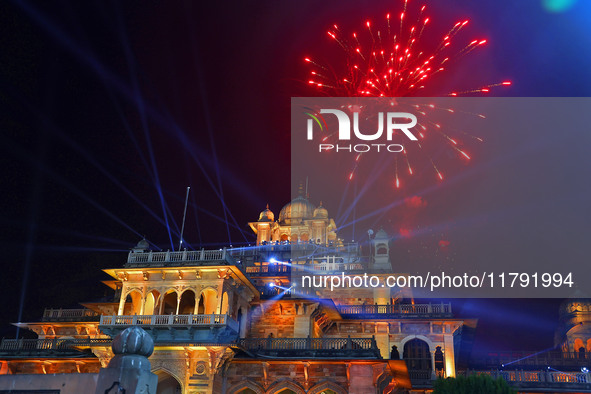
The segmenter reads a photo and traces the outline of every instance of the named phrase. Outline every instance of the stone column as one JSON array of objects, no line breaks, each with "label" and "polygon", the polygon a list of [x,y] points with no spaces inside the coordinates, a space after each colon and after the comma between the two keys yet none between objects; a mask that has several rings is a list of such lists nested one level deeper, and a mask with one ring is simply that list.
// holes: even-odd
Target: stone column
[{"label": "stone column", "polygon": [[112,350],[115,355],[111,360],[106,368],[101,368],[98,378],[95,394],[118,393],[124,390],[126,394],[155,394],[157,386],[158,380],[157,376],[151,372],[151,367],[148,357],[153,353],[154,345],[152,338],[142,329],[138,327],[129,327],[114,338],[112,346]]},{"label": "stone column", "polygon": [[124,311],[126,296],[124,292],[124,289],[122,289],[121,294],[119,306],[118,313],[116,314],[120,315],[123,315]]},{"label": "stone column", "polygon": [[444,338],[445,359],[446,377],[456,377],[455,364],[454,346],[453,339],[453,335],[445,335]]}]

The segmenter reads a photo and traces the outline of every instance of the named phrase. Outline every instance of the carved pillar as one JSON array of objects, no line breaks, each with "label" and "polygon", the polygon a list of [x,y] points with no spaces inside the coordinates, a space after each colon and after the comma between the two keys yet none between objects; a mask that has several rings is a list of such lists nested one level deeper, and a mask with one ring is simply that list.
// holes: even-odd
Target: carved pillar
[{"label": "carved pillar", "polygon": [[445,335],[444,338],[445,359],[446,375],[448,377],[456,377],[455,365],[455,361],[454,348],[453,339],[452,335]]},{"label": "carved pillar", "polygon": [[432,379],[434,380],[437,378],[435,368],[435,349],[431,349],[430,347],[431,360],[432,372]]},{"label": "carved pillar", "polygon": [[147,298],[145,292],[145,288],[143,292],[142,291],[142,296],[140,302],[140,309],[138,314],[140,315],[144,315],[146,298]]},{"label": "carved pillar", "polygon": [[193,314],[198,314],[199,303],[200,297],[201,294],[196,291],[195,292],[195,304]]},{"label": "carved pillar", "polygon": [[120,302],[119,304],[118,315],[122,315],[124,313],[124,309],[126,296],[124,289],[121,292]]}]

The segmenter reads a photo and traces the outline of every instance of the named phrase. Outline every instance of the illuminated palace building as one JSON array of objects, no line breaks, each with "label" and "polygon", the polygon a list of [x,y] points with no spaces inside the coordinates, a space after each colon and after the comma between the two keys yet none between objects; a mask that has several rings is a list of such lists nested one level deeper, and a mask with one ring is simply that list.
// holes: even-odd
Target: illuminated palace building
[{"label": "illuminated palace building", "polygon": [[[262,211],[257,220],[249,223],[257,238],[256,245],[251,247],[167,252],[153,252],[144,239],[130,251],[125,265],[104,270],[113,280],[103,282],[115,291],[113,302],[83,303],[84,310],[46,309],[40,321],[17,324],[38,334],[38,339],[4,339],[0,346],[0,393],[8,392],[16,383],[26,381],[27,389],[37,393],[67,393],[74,380],[86,377],[94,382],[101,366],[105,367],[112,356],[111,339],[127,327],[140,326],[154,338],[155,349],[150,358],[152,369],[159,377],[158,393],[267,393],[271,394],[416,393],[429,392],[437,376],[449,377],[477,373],[503,377],[521,392],[591,392],[591,377],[585,368],[591,348],[591,305],[583,301],[573,301],[563,305],[557,343],[561,350],[521,359],[519,355],[499,353],[480,359],[470,359],[470,348],[477,320],[455,318],[450,303],[415,303],[410,293],[394,288],[305,289],[295,286],[302,274],[361,274],[368,272],[384,275],[393,273],[396,267],[391,264],[389,236],[381,229],[363,249],[357,244],[346,244],[338,236],[335,224],[322,204],[317,207],[301,194],[282,208],[277,219],[269,208]],[[60,388],[48,392],[49,378],[60,382]]]}]

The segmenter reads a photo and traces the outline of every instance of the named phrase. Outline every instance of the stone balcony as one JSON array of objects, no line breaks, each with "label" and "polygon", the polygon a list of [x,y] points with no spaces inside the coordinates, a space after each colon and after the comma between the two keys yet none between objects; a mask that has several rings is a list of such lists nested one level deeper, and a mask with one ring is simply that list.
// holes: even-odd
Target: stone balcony
[{"label": "stone balcony", "polygon": [[248,354],[255,357],[262,356],[266,357],[289,358],[319,358],[342,359],[382,359],[381,355],[374,338],[354,338],[348,337],[346,338],[247,338],[238,340],[238,346]]},{"label": "stone balcony", "polygon": [[57,356],[62,357],[94,357],[91,353],[81,351],[81,349],[88,348],[91,343],[95,345],[106,344],[110,344],[111,339],[70,339],[55,338],[51,339],[2,339],[0,342],[0,356],[7,358],[32,357],[53,357]]},{"label": "stone balcony", "polygon": [[104,315],[100,317],[99,329],[106,334],[113,337],[126,328],[132,326],[139,326],[150,333],[156,342],[210,343],[227,343],[238,339],[239,323],[227,314],[202,314],[200,315],[119,315],[110,316]]},{"label": "stone balcony", "polygon": [[522,351],[512,351],[492,353],[484,355],[473,356],[469,364],[484,369],[496,369],[504,365],[511,368],[518,368],[527,370],[547,368],[547,366],[563,370],[578,370],[582,367],[590,368],[591,364],[591,352],[565,352],[558,350],[551,350],[542,352]]},{"label": "stone balcony", "polygon": [[196,265],[236,265],[236,261],[231,255],[226,248],[218,250],[214,250],[178,251],[155,252],[151,251],[144,252],[130,251],[126,266],[131,267],[169,266]]},{"label": "stone balcony", "polygon": [[100,317],[100,314],[96,312],[89,309],[49,309],[45,308],[42,320],[44,322],[78,322],[99,321]]},{"label": "stone balcony", "polygon": [[387,318],[393,319],[432,318],[453,318],[451,303],[428,304],[408,304],[368,305],[338,305],[337,309],[343,318],[348,319]]},{"label": "stone balcony", "polygon": [[571,372],[559,371],[546,368],[545,369],[536,371],[520,370],[505,371],[501,370],[470,370],[457,372],[459,376],[480,375],[489,375],[494,379],[501,378],[507,381],[510,386],[520,392],[534,392],[587,393],[591,393],[591,373],[577,371]]}]

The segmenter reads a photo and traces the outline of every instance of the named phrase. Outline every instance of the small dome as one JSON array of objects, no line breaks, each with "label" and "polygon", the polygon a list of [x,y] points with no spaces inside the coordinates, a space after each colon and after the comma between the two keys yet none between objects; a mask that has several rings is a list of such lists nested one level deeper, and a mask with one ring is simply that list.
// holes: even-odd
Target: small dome
[{"label": "small dome", "polygon": [[265,210],[264,210],[260,213],[258,221],[261,222],[273,222],[274,220],[274,215],[272,211],[269,208],[268,203]]},{"label": "small dome", "polygon": [[328,217],[328,211],[323,206],[321,201],[320,204],[314,211],[314,218],[327,219]]},{"label": "small dome", "polygon": [[316,207],[311,203],[302,195],[300,195],[282,208],[279,215],[279,222],[283,224],[292,225],[292,220],[297,222],[301,220],[313,218]]},{"label": "small dome", "polygon": [[139,241],[135,247],[134,246],[133,250],[138,252],[145,251],[149,250],[150,248],[149,242],[144,238],[143,239]]},{"label": "small dome", "polygon": [[376,239],[388,239],[389,237],[387,233],[382,229],[381,229],[376,233],[375,238]]},{"label": "small dome", "polygon": [[569,314],[586,313],[591,312],[591,299],[587,298],[571,298],[566,300],[562,302],[559,308],[559,313],[561,317]]}]

